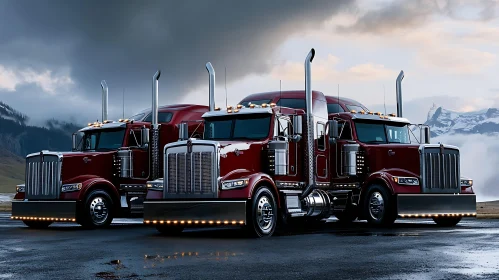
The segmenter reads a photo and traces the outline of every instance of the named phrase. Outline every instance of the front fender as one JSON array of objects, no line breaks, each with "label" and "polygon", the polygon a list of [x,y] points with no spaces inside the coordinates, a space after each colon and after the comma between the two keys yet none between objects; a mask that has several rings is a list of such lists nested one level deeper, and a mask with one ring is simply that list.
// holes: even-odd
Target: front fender
[{"label": "front fender", "polygon": [[241,170],[235,170],[223,177],[222,181],[225,180],[231,180],[247,178],[249,181],[248,186],[243,188],[230,190],[220,190],[219,195],[220,198],[231,199],[238,198],[251,199],[257,187],[263,184],[267,185],[274,193],[277,205],[280,205],[280,200],[277,188],[272,178],[267,174],[259,172],[257,173],[252,173],[247,170],[239,169]]},{"label": "front fender", "polygon": [[93,190],[99,188],[101,188],[109,193],[110,196],[114,198],[119,198],[119,194],[117,188],[109,181],[105,179],[101,178],[93,178],[82,182],[82,188],[79,194],[78,200],[84,200],[87,195]]},{"label": "front fender", "polygon": [[411,177],[419,177],[419,176],[411,172],[401,169],[385,169],[373,173],[369,175],[364,184],[364,188],[366,188],[373,184],[377,183],[384,184],[389,190],[391,194],[397,194],[406,193],[404,194],[413,193],[421,193],[421,186],[410,186],[400,185],[394,182],[393,179],[394,176]]}]

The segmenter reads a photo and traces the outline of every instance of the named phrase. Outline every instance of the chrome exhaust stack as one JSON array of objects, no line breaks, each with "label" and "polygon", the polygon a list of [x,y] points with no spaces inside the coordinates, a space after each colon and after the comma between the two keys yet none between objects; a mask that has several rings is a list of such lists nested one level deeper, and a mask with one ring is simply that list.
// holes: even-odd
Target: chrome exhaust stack
[{"label": "chrome exhaust stack", "polygon": [[206,64],[206,68],[209,73],[209,111],[214,111],[215,107],[215,71],[210,62],[209,62],[207,63]]},{"label": "chrome exhaust stack", "polygon": [[158,113],[158,104],[159,100],[158,93],[158,81],[162,72],[159,69],[154,75],[152,80],[153,84],[152,87],[152,120],[151,124],[152,130],[151,153],[152,151],[151,158],[152,163],[151,166],[151,173],[152,177],[151,180],[156,180],[159,176],[159,136]]},{"label": "chrome exhaust stack", "polygon": [[306,186],[301,196],[301,200],[308,196],[315,187],[314,156],[314,118],[312,108],[312,104],[313,100],[312,96],[311,75],[311,64],[315,55],[315,51],[312,47],[305,60],[305,82],[306,104],[306,121],[307,131],[306,146],[305,161],[307,165],[306,170]]},{"label": "chrome exhaust stack", "polygon": [[102,117],[101,122],[108,120],[108,88],[107,84],[105,80],[102,80],[101,82],[102,94]]},{"label": "chrome exhaust stack", "polygon": [[404,74],[403,69],[399,74],[396,81],[396,93],[397,111],[397,117],[403,117],[402,111],[402,96],[401,83],[404,77]]}]

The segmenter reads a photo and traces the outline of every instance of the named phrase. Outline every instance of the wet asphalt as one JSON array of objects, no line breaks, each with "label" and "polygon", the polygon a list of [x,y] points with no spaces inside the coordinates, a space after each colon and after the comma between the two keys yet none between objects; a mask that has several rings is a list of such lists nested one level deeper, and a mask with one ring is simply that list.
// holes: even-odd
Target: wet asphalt
[{"label": "wet asphalt", "polygon": [[439,228],[430,220],[401,220],[389,229],[372,228],[362,221],[346,227],[333,220],[318,228],[281,233],[268,239],[247,239],[239,229],[221,228],[208,230],[188,229],[179,237],[161,236],[154,228],[142,225],[141,220],[116,220],[110,228],[101,230],[84,230],[74,224],[56,224],[45,230],[28,229],[21,222],[9,220],[9,213],[0,213],[0,279],[228,279],[476,279],[499,279],[499,220],[487,220],[465,219],[456,228]]}]

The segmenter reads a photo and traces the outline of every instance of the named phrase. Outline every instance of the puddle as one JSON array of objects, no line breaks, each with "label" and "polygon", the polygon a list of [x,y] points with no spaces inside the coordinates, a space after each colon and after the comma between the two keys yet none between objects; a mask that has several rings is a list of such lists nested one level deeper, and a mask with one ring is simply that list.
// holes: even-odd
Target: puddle
[{"label": "puddle", "polygon": [[390,233],[380,232],[367,232],[349,231],[345,231],[343,232],[333,232],[332,234],[339,236],[392,236],[413,237],[418,237],[423,236],[419,233],[411,232],[394,232]]},{"label": "puddle", "polygon": [[176,252],[172,254],[166,255],[145,255],[144,258],[145,264],[144,268],[150,267],[154,267],[158,264],[163,263],[166,261],[172,261],[184,259],[195,258],[206,260],[225,261],[232,257],[235,257],[243,255],[243,253],[238,253],[226,251],[221,252],[212,252],[208,253],[194,252]]},{"label": "puddle", "polygon": [[99,272],[95,274],[95,277],[101,279],[124,279],[129,279],[131,280],[140,279],[138,275],[134,273],[127,275],[117,275],[113,272]]}]

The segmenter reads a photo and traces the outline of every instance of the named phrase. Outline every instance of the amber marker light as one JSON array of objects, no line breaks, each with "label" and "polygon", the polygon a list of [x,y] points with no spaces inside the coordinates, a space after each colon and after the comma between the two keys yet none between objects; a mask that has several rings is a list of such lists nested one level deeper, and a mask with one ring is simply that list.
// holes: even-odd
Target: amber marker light
[{"label": "amber marker light", "polygon": [[253,109],[254,107],[255,109],[255,104],[250,104],[249,107]]},{"label": "amber marker light", "polygon": [[243,106],[240,104],[238,104],[237,107],[237,109],[241,109]]}]

